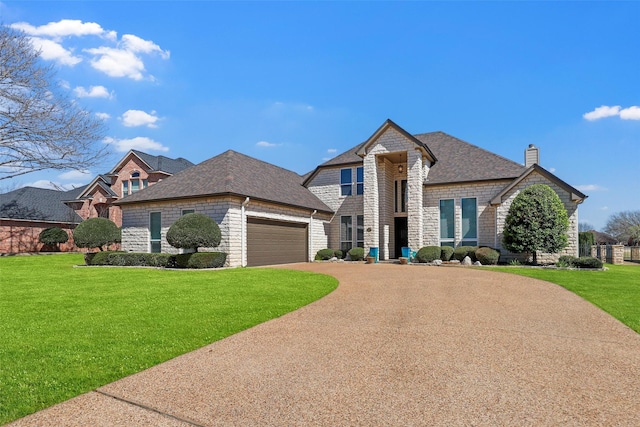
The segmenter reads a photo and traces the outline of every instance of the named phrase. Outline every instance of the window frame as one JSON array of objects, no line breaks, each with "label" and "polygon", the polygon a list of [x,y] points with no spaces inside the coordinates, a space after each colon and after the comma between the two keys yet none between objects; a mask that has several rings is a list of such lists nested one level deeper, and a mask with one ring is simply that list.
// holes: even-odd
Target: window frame
[{"label": "window frame", "polygon": [[[340,171],[340,197],[348,197],[353,195],[353,172],[352,168],[341,168]],[[348,180],[346,180],[345,172],[348,172]]]},{"label": "window frame", "polygon": [[[149,253],[162,253],[162,212],[158,211],[149,212]],[[155,214],[159,215],[158,222],[159,228],[158,232],[160,237],[154,238],[154,232],[153,225],[154,225],[153,221],[153,217]],[[154,244],[157,244],[158,251],[154,251]]]},{"label": "window frame", "polygon": [[[478,246],[478,236],[479,232],[478,227],[479,223],[478,218],[478,202],[477,197],[466,197],[460,199],[461,215],[461,239],[460,244],[464,246]],[[475,236],[465,236],[465,219],[471,219],[474,221],[475,231]],[[474,213],[473,217],[469,217],[465,218],[465,200],[475,200],[474,209]]]},{"label": "window frame", "polygon": [[129,181],[122,181],[122,191],[123,197],[129,195]]},{"label": "window frame", "polygon": [[363,195],[364,193],[364,167],[362,166],[358,166],[360,167],[356,167],[356,195]]},{"label": "window frame", "polygon": [[356,247],[360,247],[364,248],[364,215],[356,215]]},{"label": "window frame", "polygon": [[183,216],[190,213],[195,213],[195,209],[182,209],[181,212],[181,216]]},{"label": "window frame", "polygon": [[[447,246],[456,247],[456,219],[456,207],[455,198],[448,198],[446,199],[439,199],[439,213],[438,220],[439,238],[440,246]],[[452,237],[447,232],[447,236],[443,237],[443,202],[449,202],[452,204],[451,209],[452,216],[451,220],[452,232]],[[447,231],[449,228],[449,222],[447,222]],[[450,218],[446,218],[447,220]]]},{"label": "window frame", "polygon": [[[350,250],[353,246],[353,219],[351,215],[340,216],[340,249],[345,253]],[[348,219],[348,223],[344,221]]]}]

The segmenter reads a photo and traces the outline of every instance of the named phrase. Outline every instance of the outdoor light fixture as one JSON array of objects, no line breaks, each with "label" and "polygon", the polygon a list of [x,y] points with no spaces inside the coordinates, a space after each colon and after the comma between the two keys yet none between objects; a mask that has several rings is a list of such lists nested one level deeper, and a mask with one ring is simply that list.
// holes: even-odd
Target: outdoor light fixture
[{"label": "outdoor light fixture", "polygon": [[398,173],[403,173],[403,165],[398,165]]}]

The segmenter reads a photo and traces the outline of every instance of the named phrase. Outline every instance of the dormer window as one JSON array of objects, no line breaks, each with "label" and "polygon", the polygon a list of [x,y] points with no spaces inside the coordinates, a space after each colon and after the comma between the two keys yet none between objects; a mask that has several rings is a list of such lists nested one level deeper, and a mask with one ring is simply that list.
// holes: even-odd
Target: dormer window
[{"label": "dormer window", "polygon": [[130,180],[123,181],[122,183],[123,197],[134,193],[144,188],[148,187],[148,179],[140,179],[140,171],[133,171],[130,176]]},{"label": "dormer window", "polygon": [[138,178],[140,177],[140,173],[137,171],[135,171],[131,174],[131,178]]}]

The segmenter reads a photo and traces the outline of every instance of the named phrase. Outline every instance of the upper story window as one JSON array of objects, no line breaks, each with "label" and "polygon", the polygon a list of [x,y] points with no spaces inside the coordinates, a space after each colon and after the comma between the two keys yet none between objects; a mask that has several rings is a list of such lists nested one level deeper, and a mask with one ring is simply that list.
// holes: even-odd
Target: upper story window
[{"label": "upper story window", "polygon": [[341,196],[350,196],[354,195],[353,189],[355,184],[355,195],[360,195],[364,194],[364,171],[363,167],[357,167],[355,175],[357,181],[353,182],[353,168],[347,168],[341,169],[340,174]]},{"label": "upper story window", "polygon": [[122,182],[123,193],[123,197],[136,192],[144,188],[148,187],[148,179],[140,179],[140,171],[135,171],[130,174],[130,179]]},{"label": "upper story window", "polygon": [[363,195],[364,193],[364,168],[362,167],[357,167],[356,170],[356,194],[359,195]]},{"label": "upper story window", "polygon": [[351,196],[352,194],[353,181],[352,180],[352,168],[346,168],[341,170],[341,196]]}]

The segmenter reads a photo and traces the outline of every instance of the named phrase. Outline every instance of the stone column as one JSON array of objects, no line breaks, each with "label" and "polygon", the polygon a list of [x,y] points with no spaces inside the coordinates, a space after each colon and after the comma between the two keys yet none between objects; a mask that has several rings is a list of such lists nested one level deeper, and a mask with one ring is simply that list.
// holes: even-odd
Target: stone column
[{"label": "stone column", "polygon": [[423,222],[424,224],[423,189],[424,173],[422,153],[417,149],[407,151],[407,178],[408,200],[407,212],[408,228],[408,246],[414,251],[418,251],[423,245],[424,235]]},{"label": "stone column", "polygon": [[380,247],[379,209],[379,183],[377,159],[375,155],[371,154],[364,157],[363,165],[364,169],[364,195],[363,199],[364,215],[364,234],[365,256],[372,247]]}]

